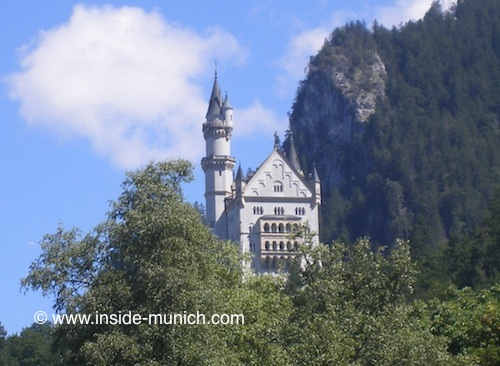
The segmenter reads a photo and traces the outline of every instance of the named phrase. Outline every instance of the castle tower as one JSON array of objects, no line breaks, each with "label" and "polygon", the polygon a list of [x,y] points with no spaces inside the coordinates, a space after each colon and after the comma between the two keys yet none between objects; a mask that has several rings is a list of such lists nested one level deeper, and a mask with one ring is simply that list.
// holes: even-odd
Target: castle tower
[{"label": "castle tower", "polygon": [[227,238],[227,232],[226,218],[224,214],[225,208],[225,198],[231,195],[231,187],[233,180],[233,171],[235,164],[235,159],[230,156],[230,140],[233,127],[233,110],[226,95],[224,101],[222,98],[216,72],[205,123],[203,123],[203,132],[206,143],[206,155],[201,162],[205,175],[206,218],[210,226],[216,235],[223,239]]}]

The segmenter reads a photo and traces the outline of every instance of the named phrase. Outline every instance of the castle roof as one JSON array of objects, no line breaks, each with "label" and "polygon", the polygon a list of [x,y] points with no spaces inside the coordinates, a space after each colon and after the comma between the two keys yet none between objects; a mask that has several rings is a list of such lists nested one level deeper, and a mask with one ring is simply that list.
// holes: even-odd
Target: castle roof
[{"label": "castle roof", "polygon": [[299,172],[301,171],[300,163],[299,162],[298,155],[296,151],[293,139],[293,133],[290,129],[290,137],[289,142],[290,140],[289,152],[287,155],[288,158],[293,167]]},{"label": "castle roof", "polygon": [[222,107],[223,110],[229,109],[233,109],[229,100],[229,98],[227,94],[228,93],[226,93],[224,101]]},{"label": "castle roof", "polygon": [[209,107],[206,116],[207,119],[218,115],[221,113],[222,102],[221,99],[221,93],[219,83],[218,84],[217,72],[215,72],[215,77],[211,95],[209,103]]}]

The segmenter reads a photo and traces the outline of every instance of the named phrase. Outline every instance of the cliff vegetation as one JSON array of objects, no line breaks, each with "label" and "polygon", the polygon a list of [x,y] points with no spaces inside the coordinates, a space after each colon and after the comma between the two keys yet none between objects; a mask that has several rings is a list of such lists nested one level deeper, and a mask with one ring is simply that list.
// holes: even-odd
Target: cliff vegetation
[{"label": "cliff vegetation", "polygon": [[[500,173],[500,2],[493,0],[463,0],[448,11],[443,11],[436,1],[422,20],[388,30],[376,23],[369,29],[364,23],[354,22],[333,31],[317,55],[311,58],[306,78],[300,83],[290,117],[290,123],[303,164],[310,167],[315,162],[323,185],[322,238],[325,243],[339,239],[351,241],[367,235],[377,244],[395,243],[397,239],[411,240],[412,254],[422,267],[421,287],[426,289],[444,287],[452,283],[462,286],[480,286],[496,278],[500,262],[492,262],[488,253],[499,252],[500,242],[486,239],[475,245],[469,243],[487,231],[495,194],[499,189]],[[457,257],[466,264],[460,280],[452,273],[453,261]]]}]

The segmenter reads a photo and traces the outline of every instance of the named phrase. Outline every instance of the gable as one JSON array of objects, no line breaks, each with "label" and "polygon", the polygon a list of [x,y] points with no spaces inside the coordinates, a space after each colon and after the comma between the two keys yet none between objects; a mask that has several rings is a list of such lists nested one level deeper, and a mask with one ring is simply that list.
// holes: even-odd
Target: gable
[{"label": "gable", "polygon": [[281,153],[276,150],[274,150],[247,183],[244,189],[244,196],[251,196],[274,197],[292,197],[307,198],[312,197],[313,194],[303,176],[294,169],[286,157]]}]

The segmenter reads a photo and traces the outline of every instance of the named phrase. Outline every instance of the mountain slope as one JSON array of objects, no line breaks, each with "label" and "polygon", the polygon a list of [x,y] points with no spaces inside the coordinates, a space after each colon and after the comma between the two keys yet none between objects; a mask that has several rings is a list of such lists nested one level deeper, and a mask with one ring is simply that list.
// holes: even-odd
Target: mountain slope
[{"label": "mountain slope", "polygon": [[315,163],[323,183],[324,200],[322,226],[323,241],[341,238],[351,240],[367,235],[379,244],[390,245],[397,238],[410,239],[417,258],[455,235],[468,235],[479,227],[488,204],[500,181],[500,2],[493,0],[463,0],[449,12],[443,13],[436,2],[422,20],[389,30],[375,24],[370,32],[363,23],[353,23],[334,31],[321,50],[310,62],[307,77],[299,86],[289,121],[303,162],[309,168]]}]

